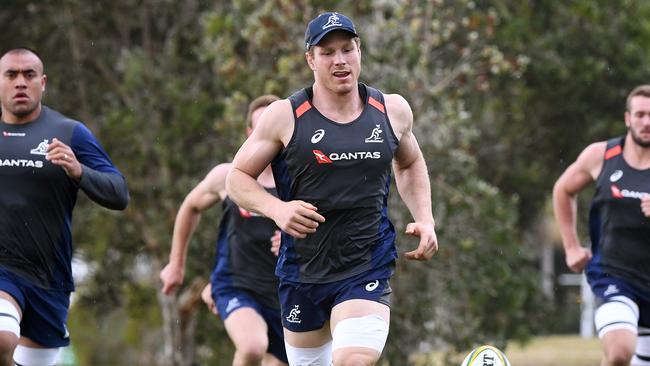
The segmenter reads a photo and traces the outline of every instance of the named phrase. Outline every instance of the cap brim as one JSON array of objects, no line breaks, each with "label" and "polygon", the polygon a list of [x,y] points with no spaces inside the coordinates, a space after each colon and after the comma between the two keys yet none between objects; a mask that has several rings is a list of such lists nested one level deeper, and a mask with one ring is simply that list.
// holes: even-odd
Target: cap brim
[{"label": "cap brim", "polygon": [[334,31],[343,31],[351,34],[356,37],[358,37],[358,35],[353,29],[346,27],[335,27],[328,29],[320,34],[319,36],[312,40],[312,42],[307,44],[306,46],[308,47],[318,45],[323,38],[330,33]]}]

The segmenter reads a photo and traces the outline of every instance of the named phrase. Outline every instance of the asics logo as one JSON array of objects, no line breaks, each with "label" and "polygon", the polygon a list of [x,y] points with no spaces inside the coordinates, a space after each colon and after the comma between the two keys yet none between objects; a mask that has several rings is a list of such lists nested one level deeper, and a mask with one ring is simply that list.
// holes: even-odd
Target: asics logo
[{"label": "asics logo", "polygon": [[324,137],[325,133],[326,132],[322,129],[319,129],[314,131],[314,135],[311,138],[311,142],[315,144],[316,143],[317,143]]},{"label": "asics logo", "polygon": [[378,286],[379,285],[379,281],[377,280],[374,281],[369,283],[365,286],[366,291],[370,292],[375,290]]},{"label": "asics logo", "polygon": [[611,182],[615,182],[619,180],[623,175],[623,172],[620,170],[616,170],[615,172],[611,174],[610,179]]}]

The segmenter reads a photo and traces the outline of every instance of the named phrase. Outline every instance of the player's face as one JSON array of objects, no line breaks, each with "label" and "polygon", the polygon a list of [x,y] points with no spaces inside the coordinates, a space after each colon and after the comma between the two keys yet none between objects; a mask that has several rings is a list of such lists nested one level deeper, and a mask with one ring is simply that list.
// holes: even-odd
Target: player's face
[{"label": "player's face", "polygon": [[636,144],[645,148],[650,148],[650,98],[643,96],[634,96],[630,102],[630,111],[625,114],[626,125],[633,140]]},{"label": "player's face", "polygon": [[46,77],[43,73],[43,67],[41,62],[37,56],[28,52],[23,53],[14,53],[8,54],[0,59],[0,96],[2,108],[2,119],[7,122],[12,123],[33,120],[40,112],[40,105],[46,82]]},{"label": "player's face", "polygon": [[313,47],[313,52],[307,52],[307,60],[310,67],[314,72],[316,83],[323,86],[337,94],[347,94],[356,90],[360,71],[361,53],[360,48],[349,33],[342,31],[333,31],[326,36],[318,45]]}]

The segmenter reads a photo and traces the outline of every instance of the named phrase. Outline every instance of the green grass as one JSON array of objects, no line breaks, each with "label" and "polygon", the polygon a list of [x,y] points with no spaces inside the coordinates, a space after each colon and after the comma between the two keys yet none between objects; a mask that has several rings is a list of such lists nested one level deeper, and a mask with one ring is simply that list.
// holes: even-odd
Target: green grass
[{"label": "green grass", "polygon": [[[505,352],[512,366],[596,366],[600,365],[601,352],[600,343],[597,338],[589,339],[583,339],[579,336],[567,335],[558,336],[536,337],[524,345],[513,343],[509,344]],[[438,366],[443,364],[441,355],[435,353],[413,357],[411,361],[414,366]],[[459,366],[468,351],[464,354],[460,354],[454,357]]]},{"label": "green grass", "polygon": [[597,338],[589,339],[583,339],[578,336],[550,336],[536,338],[531,342],[523,346],[516,344],[509,345],[505,353],[513,366],[556,366],[560,365],[583,366],[599,366],[602,353],[600,343]]}]

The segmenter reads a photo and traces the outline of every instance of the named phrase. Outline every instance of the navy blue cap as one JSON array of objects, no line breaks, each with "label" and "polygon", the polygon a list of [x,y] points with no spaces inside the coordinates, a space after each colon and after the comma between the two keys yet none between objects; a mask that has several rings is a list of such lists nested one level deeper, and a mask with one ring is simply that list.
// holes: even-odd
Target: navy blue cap
[{"label": "navy blue cap", "polygon": [[321,14],[311,21],[309,23],[305,35],[305,40],[306,48],[316,45],[322,40],[322,38],[330,32],[336,30],[341,30],[346,31],[358,37],[354,24],[349,18],[342,14],[334,12],[327,12]]}]

